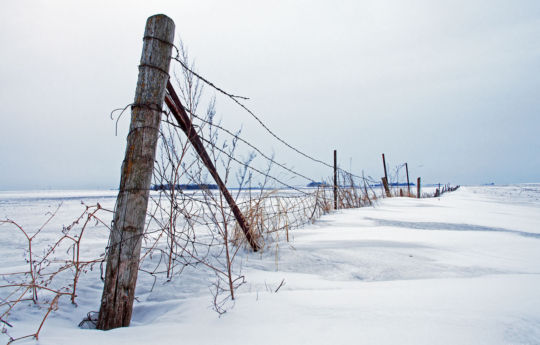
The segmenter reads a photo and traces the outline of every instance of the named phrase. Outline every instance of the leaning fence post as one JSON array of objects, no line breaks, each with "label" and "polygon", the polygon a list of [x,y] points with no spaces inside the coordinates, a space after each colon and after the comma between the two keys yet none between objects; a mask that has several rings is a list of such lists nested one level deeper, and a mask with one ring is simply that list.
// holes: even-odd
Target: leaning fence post
[{"label": "leaning fence post", "polygon": [[333,186],[334,202],[334,209],[336,210],[338,209],[337,194],[337,150],[334,150],[334,182]]},{"label": "leaning fence post", "polygon": [[391,197],[391,191],[390,191],[388,182],[386,177],[383,177],[381,178],[385,193],[387,197]]},{"label": "leaning fence post", "polygon": [[385,155],[383,152],[382,156],[384,171],[384,176],[387,182],[388,182],[387,168],[386,166]]},{"label": "leaning fence post", "polygon": [[384,170],[384,178],[382,179],[382,183],[387,197],[391,197],[391,194],[389,186],[387,171],[386,163],[385,159],[385,155],[386,154],[382,153],[382,157]]},{"label": "leaning fence post", "polygon": [[132,106],[130,130],[128,135],[125,156],[122,166],[121,179],[107,251],[107,261],[104,286],[98,320],[97,328],[105,330],[130,325],[141,247],[141,241],[144,227],[161,117],[161,111],[164,99],[173,44],[175,24],[169,17],[160,14],[148,18],[143,39],[143,47],[134,102]]},{"label": "leaning fence post", "polygon": [[417,179],[417,198],[420,198],[421,196],[421,179],[419,176]]},{"label": "leaning fence post", "polygon": [[409,178],[408,163],[405,163],[406,171],[407,180],[408,194],[407,196],[410,197],[410,185]]}]

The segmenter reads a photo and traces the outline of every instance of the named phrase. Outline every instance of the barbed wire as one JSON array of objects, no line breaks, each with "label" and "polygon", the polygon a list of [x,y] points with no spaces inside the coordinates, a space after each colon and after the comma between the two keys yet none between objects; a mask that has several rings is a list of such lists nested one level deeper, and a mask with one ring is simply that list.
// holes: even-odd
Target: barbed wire
[{"label": "barbed wire", "polygon": [[311,182],[317,182],[313,179],[303,174],[293,170],[284,164],[278,162],[272,158],[267,155],[258,148],[239,135],[227,129],[222,126],[215,123],[207,120],[186,109],[189,114],[195,118],[226,133],[232,137],[242,142],[258,153],[272,163],[294,174]]},{"label": "barbed wire", "polygon": [[[210,121],[206,120],[190,111],[186,109],[186,110],[190,115],[207,124],[215,127],[223,131],[232,137],[244,143],[257,152],[264,158],[273,164],[275,164],[288,171],[313,183],[318,183],[318,182],[280,163],[269,157],[258,148],[238,135],[227,129]],[[294,186],[292,186],[276,177],[268,174],[256,168],[237,159],[219,147],[211,141],[201,136],[201,140],[205,142],[234,161],[264,176],[266,176],[288,188],[295,190],[308,196],[309,194]],[[378,182],[370,177],[361,177],[350,173],[342,169],[338,169],[338,171],[349,176],[351,178],[355,177],[372,184]],[[180,126],[173,122],[164,119],[163,122],[176,128],[181,128]],[[354,180],[350,184],[355,185]],[[199,128],[197,125],[193,127]]]},{"label": "barbed wire", "polygon": [[[201,136],[200,139],[204,142],[211,146],[212,148],[225,155],[230,159],[243,166],[265,177],[267,177],[282,185],[286,187],[294,190],[302,194],[308,194],[296,187],[292,186],[287,183],[282,181],[276,177],[262,171],[261,170],[243,162],[224,150],[219,147],[211,141]],[[177,127],[181,129],[181,127],[169,121],[163,121],[171,125]]]},{"label": "barbed wire", "polygon": [[[334,166],[311,156],[301,151],[278,136],[252,111],[245,105],[238,101],[238,99],[249,100],[249,98],[243,96],[235,95],[224,90],[191,69],[179,58],[180,52],[177,46],[173,45],[177,52],[177,56],[171,58],[176,61],[187,71],[220,93],[230,98],[259,122],[262,127],[275,138],[294,151],[311,160],[333,169]],[[231,131],[221,126],[206,120],[186,109],[188,113],[199,120],[211,125],[223,131],[229,135],[237,139],[247,145],[269,161],[286,170],[293,174],[312,182],[316,183],[316,180],[291,169],[284,164],[280,163],[269,157],[254,145]],[[115,109],[111,111],[110,116],[115,122],[115,135],[118,135],[118,122],[128,108],[141,107],[147,107],[166,114],[159,106],[151,107],[149,105],[130,103],[124,107]],[[362,176],[359,176],[337,166],[337,170],[357,178],[366,179]],[[119,112],[121,113],[114,119],[114,113]],[[369,181],[374,183],[374,180]]]},{"label": "barbed wire", "polygon": [[[256,212],[263,212],[264,216],[264,224],[258,224],[258,226],[267,227],[271,224],[278,224],[285,221],[284,225],[276,226],[272,226],[273,232],[287,228],[291,229],[302,226],[312,221],[314,216],[323,212],[322,206],[317,199],[317,192],[314,191],[306,196],[298,195],[293,196],[273,195],[266,195],[252,199],[239,202],[237,204]],[[192,202],[203,204],[207,207],[215,206],[219,208],[225,206],[218,203],[213,199],[204,194],[209,191],[205,191],[200,195],[200,199],[189,194],[180,192],[177,197],[183,200],[188,200]],[[194,225],[201,226],[212,226],[216,224],[216,220],[212,219],[208,219],[209,215],[203,212],[189,218]],[[222,219],[228,223],[234,223],[234,219]],[[159,201],[152,198],[155,204],[159,206]],[[208,204],[209,200],[213,200],[213,205]],[[165,190],[159,192],[167,194]],[[242,197],[248,197],[247,194]]]},{"label": "barbed wire", "polygon": [[[243,99],[248,100],[249,98],[243,96],[239,96],[229,93],[218,87],[207,79],[203,77],[199,74],[195,72],[189,67],[181,60],[178,48],[176,48],[178,53],[176,57],[171,58],[176,61],[180,64],[182,68],[196,77],[215,90],[224,95],[228,97],[253,117],[267,132],[277,140],[289,148],[301,155],[313,161],[321,164],[325,166],[333,169],[334,166],[312,156],[304,152],[290,144],[280,137],[265,124],[258,115],[257,116],[254,112],[241,102],[237,99]],[[353,176],[359,178],[363,178],[359,176],[351,173],[341,168],[337,168]]]}]

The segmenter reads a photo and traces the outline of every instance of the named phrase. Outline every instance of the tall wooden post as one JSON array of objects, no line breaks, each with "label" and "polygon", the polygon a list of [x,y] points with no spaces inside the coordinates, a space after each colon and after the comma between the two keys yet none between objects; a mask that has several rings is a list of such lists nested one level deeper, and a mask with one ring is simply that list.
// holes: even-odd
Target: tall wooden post
[{"label": "tall wooden post", "polygon": [[419,176],[417,179],[417,198],[420,198],[421,196],[421,179]]},{"label": "tall wooden post", "polygon": [[408,192],[408,196],[410,196],[410,185],[409,178],[408,163],[405,163],[406,170],[407,182]]},{"label": "tall wooden post", "polygon": [[387,168],[386,166],[385,155],[383,152],[382,156],[384,171],[384,176],[387,182],[388,182]]},{"label": "tall wooden post", "polygon": [[334,184],[333,188],[334,200],[334,209],[336,210],[338,209],[337,194],[337,150],[334,150]]},{"label": "tall wooden post", "polygon": [[381,179],[384,190],[387,197],[391,197],[392,196],[391,193],[388,182],[386,178],[387,177],[382,177]]},{"label": "tall wooden post", "polygon": [[144,35],[144,41],[134,102],[132,106],[130,130],[128,135],[125,156],[122,166],[120,186],[107,251],[107,260],[105,281],[97,327],[103,330],[129,326],[131,318],[141,249],[141,241],[144,227],[161,117],[161,111],[165,95],[173,44],[175,25],[171,19],[164,15],[156,15],[148,18]]},{"label": "tall wooden post", "polygon": [[385,159],[385,155],[386,154],[382,153],[383,166],[384,170],[384,178],[380,179],[382,180],[383,187],[385,191],[385,193],[387,197],[391,197],[391,193],[390,191],[388,178],[387,171],[386,163]]}]

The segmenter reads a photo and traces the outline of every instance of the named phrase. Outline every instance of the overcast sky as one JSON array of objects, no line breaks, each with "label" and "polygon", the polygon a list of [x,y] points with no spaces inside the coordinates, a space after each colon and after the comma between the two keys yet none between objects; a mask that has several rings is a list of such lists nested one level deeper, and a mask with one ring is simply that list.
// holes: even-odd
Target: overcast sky
[{"label": "overcast sky", "polygon": [[[176,21],[176,43],[181,37],[201,73],[225,89],[252,98],[246,103],[279,135],[306,152],[331,163],[333,148],[337,149],[341,166],[354,172],[382,177],[381,152],[386,153],[390,168],[408,161],[412,177],[422,176],[426,182],[462,184],[540,182],[540,0],[490,0],[442,1],[433,0],[277,1],[18,1],[4,1],[0,13],[1,78],[0,89],[0,189],[73,188],[117,188],[129,118],[120,121],[118,137],[109,116],[110,111],[133,101],[146,17],[160,12]],[[255,122],[224,99],[217,98],[218,115],[229,128],[243,127],[244,136],[301,172],[316,178],[330,176],[330,170],[299,157],[265,134]]]}]

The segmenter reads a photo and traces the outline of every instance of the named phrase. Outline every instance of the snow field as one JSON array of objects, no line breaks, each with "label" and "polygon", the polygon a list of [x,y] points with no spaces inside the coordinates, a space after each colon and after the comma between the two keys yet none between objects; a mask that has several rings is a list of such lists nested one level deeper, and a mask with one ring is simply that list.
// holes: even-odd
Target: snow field
[{"label": "snow field", "polygon": [[[201,269],[189,268],[169,283],[159,281],[155,284],[151,276],[140,272],[132,326],[105,332],[79,329],[77,325],[87,312],[98,309],[102,286],[98,270],[91,271],[81,279],[77,306],[72,306],[66,297],[44,327],[38,344],[245,344],[506,344],[540,344],[540,184],[497,187],[466,187],[433,199],[396,198],[380,200],[375,207],[339,211],[323,217],[314,224],[292,231],[292,243],[276,242],[262,254],[241,252],[238,261],[247,282],[239,288],[235,302],[221,318],[211,308],[211,296],[208,287],[213,281],[212,273]],[[39,225],[43,219],[44,208],[54,204],[51,199],[5,198],[0,200],[0,217],[7,216],[30,227]],[[33,333],[43,311],[27,305],[10,318],[17,330],[14,335]],[[3,236],[0,266],[2,272],[12,269],[22,254],[17,246],[25,242],[16,236]],[[102,252],[107,240],[103,230],[98,227],[87,234],[88,256]],[[71,199],[65,200],[51,229],[80,211],[79,198],[70,194]],[[104,207],[114,205],[114,197],[99,200]],[[35,344],[34,340],[24,340],[19,344]],[[101,196],[92,194],[87,203]],[[54,233],[48,234],[42,239],[54,238]]]}]

